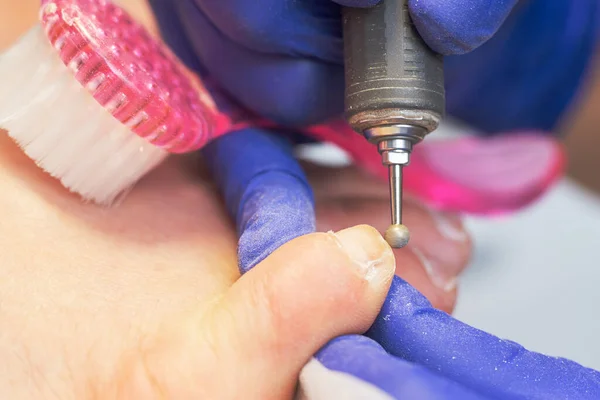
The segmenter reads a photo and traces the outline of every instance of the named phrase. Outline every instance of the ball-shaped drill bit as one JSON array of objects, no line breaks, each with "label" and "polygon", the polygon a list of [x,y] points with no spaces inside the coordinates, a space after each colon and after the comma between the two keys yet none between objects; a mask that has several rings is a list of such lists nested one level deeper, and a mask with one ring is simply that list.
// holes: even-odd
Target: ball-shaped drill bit
[{"label": "ball-shaped drill bit", "polygon": [[384,235],[385,239],[392,248],[401,248],[405,247],[408,243],[410,239],[410,233],[408,229],[405,225],[401,224],[394,224],[389,226]]}]

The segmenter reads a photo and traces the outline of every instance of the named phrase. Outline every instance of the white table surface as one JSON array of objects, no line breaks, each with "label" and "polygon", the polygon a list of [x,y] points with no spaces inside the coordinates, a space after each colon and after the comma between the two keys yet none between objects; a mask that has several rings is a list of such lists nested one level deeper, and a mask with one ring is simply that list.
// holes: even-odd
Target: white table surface
[{"label": "white table surface", "polygon": [[556,356],[566,357],[593,368],[600,369],[600,321],[598,307],[600,303],[600,198],[586,192],[573,182],[564,180],[538,203],[516,215],[500,220],[491,220],[468,218],[467,223],[475,242],[472,264],[463,276],[455,315],[458,319],[501,337],[516,341],[530,349]]}]

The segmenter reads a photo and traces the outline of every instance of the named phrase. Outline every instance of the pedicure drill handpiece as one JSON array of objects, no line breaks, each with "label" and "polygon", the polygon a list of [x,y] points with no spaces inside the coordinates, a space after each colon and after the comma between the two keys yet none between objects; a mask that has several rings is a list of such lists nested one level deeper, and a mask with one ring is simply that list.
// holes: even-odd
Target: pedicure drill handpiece
[{"label": "pedicure drill handpiece", "polygon": [[383,162],[389,169],[391,216],[392,223],[384,235],[391,247],[401,248],[407,244],[410,236],[408,230],[402,223],[402,169],[409,164],[411,149],[429,133],[436,129],[445,112],[445,98],[442,56],[433,52],[420,37],[410,18],[407,0],[384,0],[376,6],[369,8],[343,8],[343,22],[346,90],[345,97],[346,118],[353,129],[377,146]]}]

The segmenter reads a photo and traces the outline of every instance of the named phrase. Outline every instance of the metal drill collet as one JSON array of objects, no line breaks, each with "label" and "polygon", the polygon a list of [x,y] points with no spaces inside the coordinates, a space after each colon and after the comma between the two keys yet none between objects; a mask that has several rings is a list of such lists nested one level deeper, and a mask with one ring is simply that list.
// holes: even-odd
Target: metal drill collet
[{"label": "metal drill collet", "polygon": [[421,127],[409,125],[390,125],[388,126],[375,127],[365,131],[364,136],[371,142],[377,145],[379,153],[381,154],[383,164],[388,166],[389,174],[389,182],[391,213],[391,225],[386,232],[386,240],[394,247],[398,248],[403,247],[408,243],[409,237],[408,229],[402,223],[402,177],[403,167],[408,165],[410,161],[410,155],[414,144],[419,143],[428,132]]}]

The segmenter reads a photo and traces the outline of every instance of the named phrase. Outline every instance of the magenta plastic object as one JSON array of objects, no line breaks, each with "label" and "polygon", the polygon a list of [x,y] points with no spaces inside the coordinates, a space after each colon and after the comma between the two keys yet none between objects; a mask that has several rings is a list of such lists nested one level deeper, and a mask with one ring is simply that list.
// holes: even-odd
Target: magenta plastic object
[{"label": "magenta plastic object", "polygon": [[189,152],[200,148],[212,138],[227,131],[230,120],[218,111],[209,94],[196,77],[184,68],[175,56],[161,42],[150,35],[145,28],[136,22],[121,8],[105,0],[43,0],[40,15],[41,23],[52,46],[56,49],[65,65],[71,69],[75,77],[92,96],[119,121],[129,127],[134,133],[161,148],[173,153]]},{"label": "magenta plastic object", "polygon": [[[416,146],[412,154],[410,165],[404,169],[404,191],[423,200],[431,206],[440,210],[485,215],[501,214],[517,211],[537,200],[563,175],[566,163],[564,152],[559,143],[545,132],[512,132],[493,138],[465,137],[449,140],[427,140]],[[381,165],[381,159],[375,147],[353,131],[343,121],[311,128],[310,133],[319,139],[331,142],[346,150],[357,163],[383,179],[387,179],[387,169]]]},{"label": "magenta plastic object", "polygon": [[415,152],[405,178],[406,187],[414,194],[421,198],[427,199],[430,204],[441,209],[479,214],[500,214],[514,212],[536,201],[563,175],[567,159],[559,143],[547,134],[527,132],[516,132],[493,138],[466,138],[426,143]]}]

